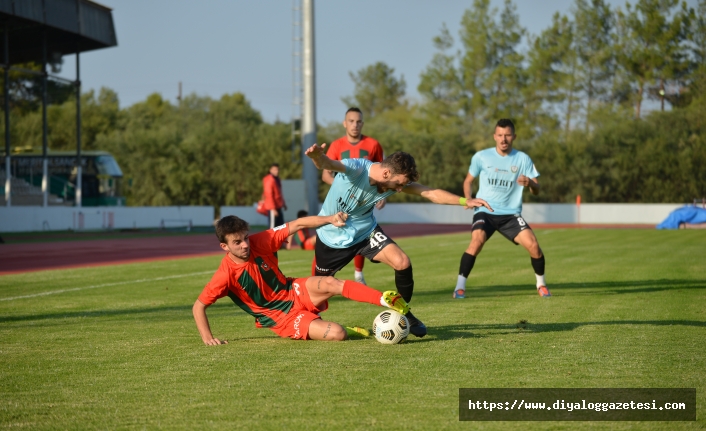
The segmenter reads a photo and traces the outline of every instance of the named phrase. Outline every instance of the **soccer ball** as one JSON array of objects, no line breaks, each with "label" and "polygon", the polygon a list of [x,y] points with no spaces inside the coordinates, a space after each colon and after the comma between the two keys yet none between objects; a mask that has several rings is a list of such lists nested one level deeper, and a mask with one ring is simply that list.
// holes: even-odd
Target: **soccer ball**
[{"label": "soccer ball", "polygon": [[373,323],[373,327],[372,327],[375,338],[381,343],[386,344],[397,344],[405,341],[409,334],[409,321],[405,316],[394,310],[385,310],[377,315]]}]

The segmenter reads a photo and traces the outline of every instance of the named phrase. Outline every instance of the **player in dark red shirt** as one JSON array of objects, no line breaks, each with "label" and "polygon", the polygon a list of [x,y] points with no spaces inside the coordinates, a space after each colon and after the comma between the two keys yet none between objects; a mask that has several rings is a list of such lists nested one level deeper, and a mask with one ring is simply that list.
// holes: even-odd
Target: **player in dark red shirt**
[{"label": "player in dark red shirt", "polygon": [[331,216],[321,216],[303,217],[283,225],[249,236],[249,224],[236,216],[226,216],[216,223],[216,232],[222,249],[227,252],[215,274],[195,302],[192,310],[197,327],[204,343],[208,345],[226,344],[228,342],[213,337],[205,309],[221,298],[227,296],[247,313],[253,316],[257,327],[267,327],[282,337],[331,341],[347,339],[347,329],[336,323],[322,320],[319,314],[328,308],[328,299],[335,295],[340,295],[353,300],[388,307],[405,314],[409,311],[407,304],[397,292],[389,291],[383,293],[356,282],[338,280],[332,277],[287,278],[280,271],[276,254],[289,235],[303,228],[315,228],[329,223],[339,227],[344,226],[347,215],[340,212]]},{"label": "player in dark red shirt", "polygon": [[[362,135],[362,129],[364,125],[363,116],[361,110],[356,107],[348,108],[344,118],[343,125],[346,131],[346,135],[330,143],[327,155],[331,160],[339,160],[353,158],[362,158],[367,159],[373,162],[381,162],[384,158],[383,149],[378,141],[368,136]],[[363,273],[365,259],[361,254],[354,257],[355,281],[366,284]],[[325,169],[322,173],[322,180],[331,186],[335,173]],[[381,200],[376,206],[377,209],[382,209],[385,204],[385,200]],[[314,272],[315,265],[315,261],[311,268]]]},{"label": "player in dark red shirt", "polygon": [[264,210],[268,211],[268,216],[269,220],[268,225],[271,229],[284,223],[284,215],[283,210],[287,211],[287,206],[282,193],[282,188],[281,181],[279,177],[279,165],[276,163],[272,163],[266,176],[262,178],[263,190]]}]

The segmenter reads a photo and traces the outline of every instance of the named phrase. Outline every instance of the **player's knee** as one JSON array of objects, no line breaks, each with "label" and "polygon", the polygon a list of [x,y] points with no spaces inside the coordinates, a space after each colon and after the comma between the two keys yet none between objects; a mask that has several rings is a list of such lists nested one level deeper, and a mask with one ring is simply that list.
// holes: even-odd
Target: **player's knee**
[{"label": "player's knee", "polygon": [[469,245],[466,251],[468,253],[475,256],[482,250],[484,243],[484,241],[480,239],[476,239],[474,238]]},{"label": "player's knee", "polygon": [[542,252],[537,241],[536,240],[527,245],[527,249],[532,258],[540,258],[542,254]]},{"label": "player's knee", "polygon": [[331,327],[327,334],[324,335],[324,339],[330,341],[343,341],[347,339],[347,331],[339,324],[335,323],[331,323]]},{"label": "player's knee", "polygon": [[326,292],[336,294],[341,294],[343,290],[344,281],[339,280],[332,276],[327,276],[323,278],[321,283]]},{"label": "player's knee", "polygon": [[480,233],[477,234],[475,233],[479,231],[474,231],[474,233],[471,238],[471,244],[477,244],[481,246],[486,242],[487,238],[484,234]]},{"label": "player's knee", "polygon": [[402,253],[395,257],[393,261],[393,265],[392,265],[395,270],[399,271],[403,270],[407,268],[411,265],[411,262],[409,258],[406,254]]},{"label": "player's knee", "polygon": [[482,241],[478,241],[472,240],[474,241],[471,241],[468,247],[468,249],[480,249],[482,248],[484,243]]}]

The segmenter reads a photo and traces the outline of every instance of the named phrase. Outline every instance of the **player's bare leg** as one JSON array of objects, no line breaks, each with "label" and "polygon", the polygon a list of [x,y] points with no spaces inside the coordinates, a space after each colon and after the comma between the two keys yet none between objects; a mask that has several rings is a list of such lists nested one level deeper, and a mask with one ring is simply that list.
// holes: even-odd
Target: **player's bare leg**
[{"label": "player's bare leg", "polygon": [[310,277],[307,279],[306,286],[311,302],[318,307],[333,296],[340,295],[352,300],[390,308],[405,314],[408,312],[408,307],[402,296],[393,291],[381,292],[377,290],[356,282],[348,280],[339,280],[330,276],[318,277]]},{"label": "player's bare leg", "polygon": [[516,243],[524,247],[529,253],[531,257],[537,259],[542,256],[542,252],[535,235],[531,229],[525,229],[518,234],[514,239]]},{"label": "player's bare leg", "polygon": [[[391,267],[395,270],[395,282],[397,290],[408,304],[412,297],[414,284],[412,268],[410,259],[397,244],[391,243],[383,248],[373,259],[384,263]],[[410,332],[417,337],[422,337],[426,335],[427,331],[426,326],[410,312],[406,314],[410,325]]]},{"label": "player's bare leg", "polygon": [[329,276],[316,276],[307,278],[306,286],[312,303],[317,307],[322,304],[333,296],[338,295],[342,295],[344,282],[333,277]]},{"label": "player's bare leg", "polygon": [[467,246],[466,253],[476,256],[481,252],[483,247],[487,240],[487,235],[485,231],[481,229],[477,229],[472,231],[472,237],[468,247]]},{"label": "player's bare leg", "polygon": [[454,290],[453,297],[457,299],[461,299],[465,298],[466,282],[473,268],[477,256],[478,256],[487,240],[487,235],[485,231],[481,229],[472,230],[472,237],[468,247],[462,256],[456,286]]},{"label": "player's bare leg", "polygon": [[[407,304],[399,295],[392,291],[383,293],[365,285],[348,280],[339,280],[330,276],[322,277],[308,277],[305,287],[313,304],[318,307],[333,296],[338,295],[360,302],[365,302],[394,309],[404,314],[409,312]],[[309,337],[314,340],[333,341],[345,340],[348,336],[348,330],[337,323],[317,319],[312,322],[309,328]],[[354,332],[358,332],[365,336],[370,334],[365,330],[361,331],[351,328]]]},{"label": "player's bare leg", "polygon": [[391,267],[397,271],[405,269],[411,265],[409,258],[399,246],[393,243],[386,245],[375,257],[374,260],[384,263]]},{"label": "player's bare leg", "polygon": [[316,319],[310,323],[308,335],[312,340],[327,341],[342,341],[347,339],[347,331],[340,324],[320,319]]},{"label": "player's bare leg", "polygon": [[548,297],[551,295],[546,285],[545,276],[545,259],[543,253],[533,232],[531,229],[526,229],[519,233],[514,239],[514,241],[524,247],[529,253],[531,258],[531,262],[536,276],[536,285],[539,296]]}]

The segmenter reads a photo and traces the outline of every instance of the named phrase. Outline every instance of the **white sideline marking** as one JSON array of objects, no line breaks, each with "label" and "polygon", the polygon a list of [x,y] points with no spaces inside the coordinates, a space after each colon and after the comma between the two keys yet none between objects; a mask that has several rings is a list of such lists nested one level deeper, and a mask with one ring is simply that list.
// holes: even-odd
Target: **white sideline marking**
[{"label": "white sideline marking", "polygon": [[[155,281],[159,281],[171,279],[181,278],[198,275],[211,274],[215,272],[215,271],[204,271],[178,275],[153,278],[135,280],[101,284],[97,285],[44,292],[35,294],[4,298],[0,298],[0,301],[8,301],[20,299],[25,299],[64,293],[106,287],[137,283],[141,283]],[[281,262],[280,265],[294,263],[305,262],[308,260],[293,260],[295,261]]]},{"label": "white sideline marking", "polygon": [[178,275],[145,279],[127,281],[101,284],[97,285],[82,287],[51,291],[28,295],[5,298],[0,298],[0,301],[6,301],[44,296],[69,292],[91,289],[135,283],[140,283],[152,281],[158,281],[206,274],[214,272],[212,271],[204,271]]},{"label": "white sideline marking", "polygon": [[280,264],[280,265],[293,263],[310,262],[311,260],[302,259],[304,260],[299,259],[301,260],[295,260],[283,262],[278,263]]}]

